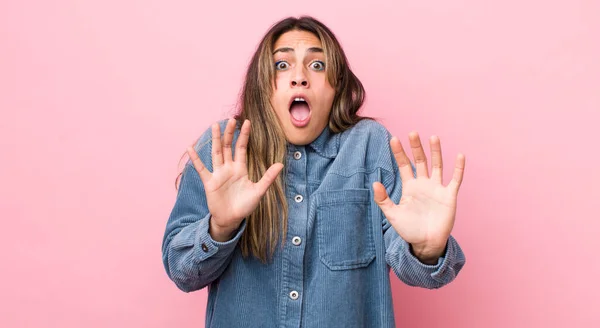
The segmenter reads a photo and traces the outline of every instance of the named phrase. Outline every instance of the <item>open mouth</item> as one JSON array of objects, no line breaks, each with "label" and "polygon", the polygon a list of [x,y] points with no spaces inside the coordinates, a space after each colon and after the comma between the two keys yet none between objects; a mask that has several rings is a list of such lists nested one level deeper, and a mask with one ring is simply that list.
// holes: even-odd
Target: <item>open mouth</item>
[{"label": "open mouth", "polygon": [[297,127],[301,127],[307,125],[310,119],[311,113],[310,106],[306,99],[303,95],[297,95],[292,97],[290,105],[290,114],[292,123]]}]

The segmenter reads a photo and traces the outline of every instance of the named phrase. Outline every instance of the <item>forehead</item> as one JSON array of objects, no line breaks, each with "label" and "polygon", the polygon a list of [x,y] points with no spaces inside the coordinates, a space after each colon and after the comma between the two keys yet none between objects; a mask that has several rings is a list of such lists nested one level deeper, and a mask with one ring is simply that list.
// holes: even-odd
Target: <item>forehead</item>
[{"label": "forehead", "polygon": [[295,48],[300,46],[309,47],[320,47],[322,46],[319,38],[312,33],[305,31],[301,31],[296,30],[292,31],[289,31],[283,34],[279,37],[275,43],[274,48],[275,49],[282,47],[288,47]]}]

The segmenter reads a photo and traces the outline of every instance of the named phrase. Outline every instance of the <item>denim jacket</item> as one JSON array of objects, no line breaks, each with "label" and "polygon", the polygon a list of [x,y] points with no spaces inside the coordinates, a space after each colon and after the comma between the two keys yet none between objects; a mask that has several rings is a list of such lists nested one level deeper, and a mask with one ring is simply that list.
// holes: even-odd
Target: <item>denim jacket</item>
[{"label": "denim jacket", "polygon": [[[282,247],[278,247],[271,262],[264,264],[252,257],[243,258],[238,243],[247,223],[243,221],[234,238],[226,242],[215,242],[208,233],[210,217],[201,179],[189,160],[185,166],[176,200],[167,223],[162,246],[163,262],[168,275],[178,288],[186,292],[196,291],[208,286],[206,328],[237,327],[395,327],[389,269],[405,284],[432,289],[442,287],[454,279],[465,263],[464,254],[455,239],[450,235],[444,254],[435,265],[422,264],[410,251],[408,243],[401,238],[387,220],[373,198],[372,183],[378,181],[384,185],[393,202],[398,203],[401,197],[402,185],[397,164],[389,145],[391,135],[382,125],[372,120],[363,120],[349,130],[336,134],[326,127],[316,140],[307,146],[288,145],[285,167],[287,200],[289,209],[287,233]],[[209,128],[199,140],[196,150],[206,167],[212,172],[211,133]],[[220,121],[222,134],[226,121]],[[234,136],[234,147],[239,133],[238,129]]]}]

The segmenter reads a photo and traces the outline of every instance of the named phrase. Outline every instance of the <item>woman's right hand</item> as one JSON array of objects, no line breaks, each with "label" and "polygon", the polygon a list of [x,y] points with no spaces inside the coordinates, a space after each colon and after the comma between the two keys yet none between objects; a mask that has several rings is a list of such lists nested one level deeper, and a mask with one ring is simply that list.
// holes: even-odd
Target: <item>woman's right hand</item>
[{"label": "woman's right hand", "polygon": [[212,173],[206,168],[192,146],[187,148],[187,152],[204,185],[209,211],[211,213],[210,234],[214,240],[221,242],[231,239],[233,233],[240,225],[244,218],[251,214],[256,208],[269,187],[276,179],[283,167],[282,163],[274,163],[257,183],[252,182],[248,177],[246,153],[250,131],[250,121],[246,120],[243,124],[236,145],[235,160],[232,155],[232,143],[236,123],[236,119],[229,119],[225,129],[223,142],[221,142],[221,135],[218,123],[212,126],[212,157],[213,169]]}]

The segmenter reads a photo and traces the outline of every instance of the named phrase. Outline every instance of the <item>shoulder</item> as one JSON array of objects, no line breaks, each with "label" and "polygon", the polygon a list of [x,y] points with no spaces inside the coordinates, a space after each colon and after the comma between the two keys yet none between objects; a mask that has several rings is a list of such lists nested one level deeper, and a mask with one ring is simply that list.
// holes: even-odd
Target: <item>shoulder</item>
[{"label": "shoulder", "polygon": [[357,123],[349,129],[343,132],[350,136],[354,137],[368,135],[378,137],[388,137],[389,132],[385,126],[379,122],[373,119],[365,118]]},{"label": "shoulder", "polygon": [[389,140],[391,139],[391,135],[387,128],[377,121],[373,119],[363,119],[349,129],[341,133],[340,140],[340,144],[348,143],[353,144],[361,144],[367,147],[370,152],[376,151],[379,152],[384,150],[389,147]]},{"label": "shoulder", "polygon": [[339,140],[339,147],[337,155],[338,161],[342,163],[347,170],[358,169],[369,172],[377,169],[394,170],[390,160],[391,150],[390,145],[391,133],[380,123],[371,119],[363,119],[352,127],[340,133]]}]

